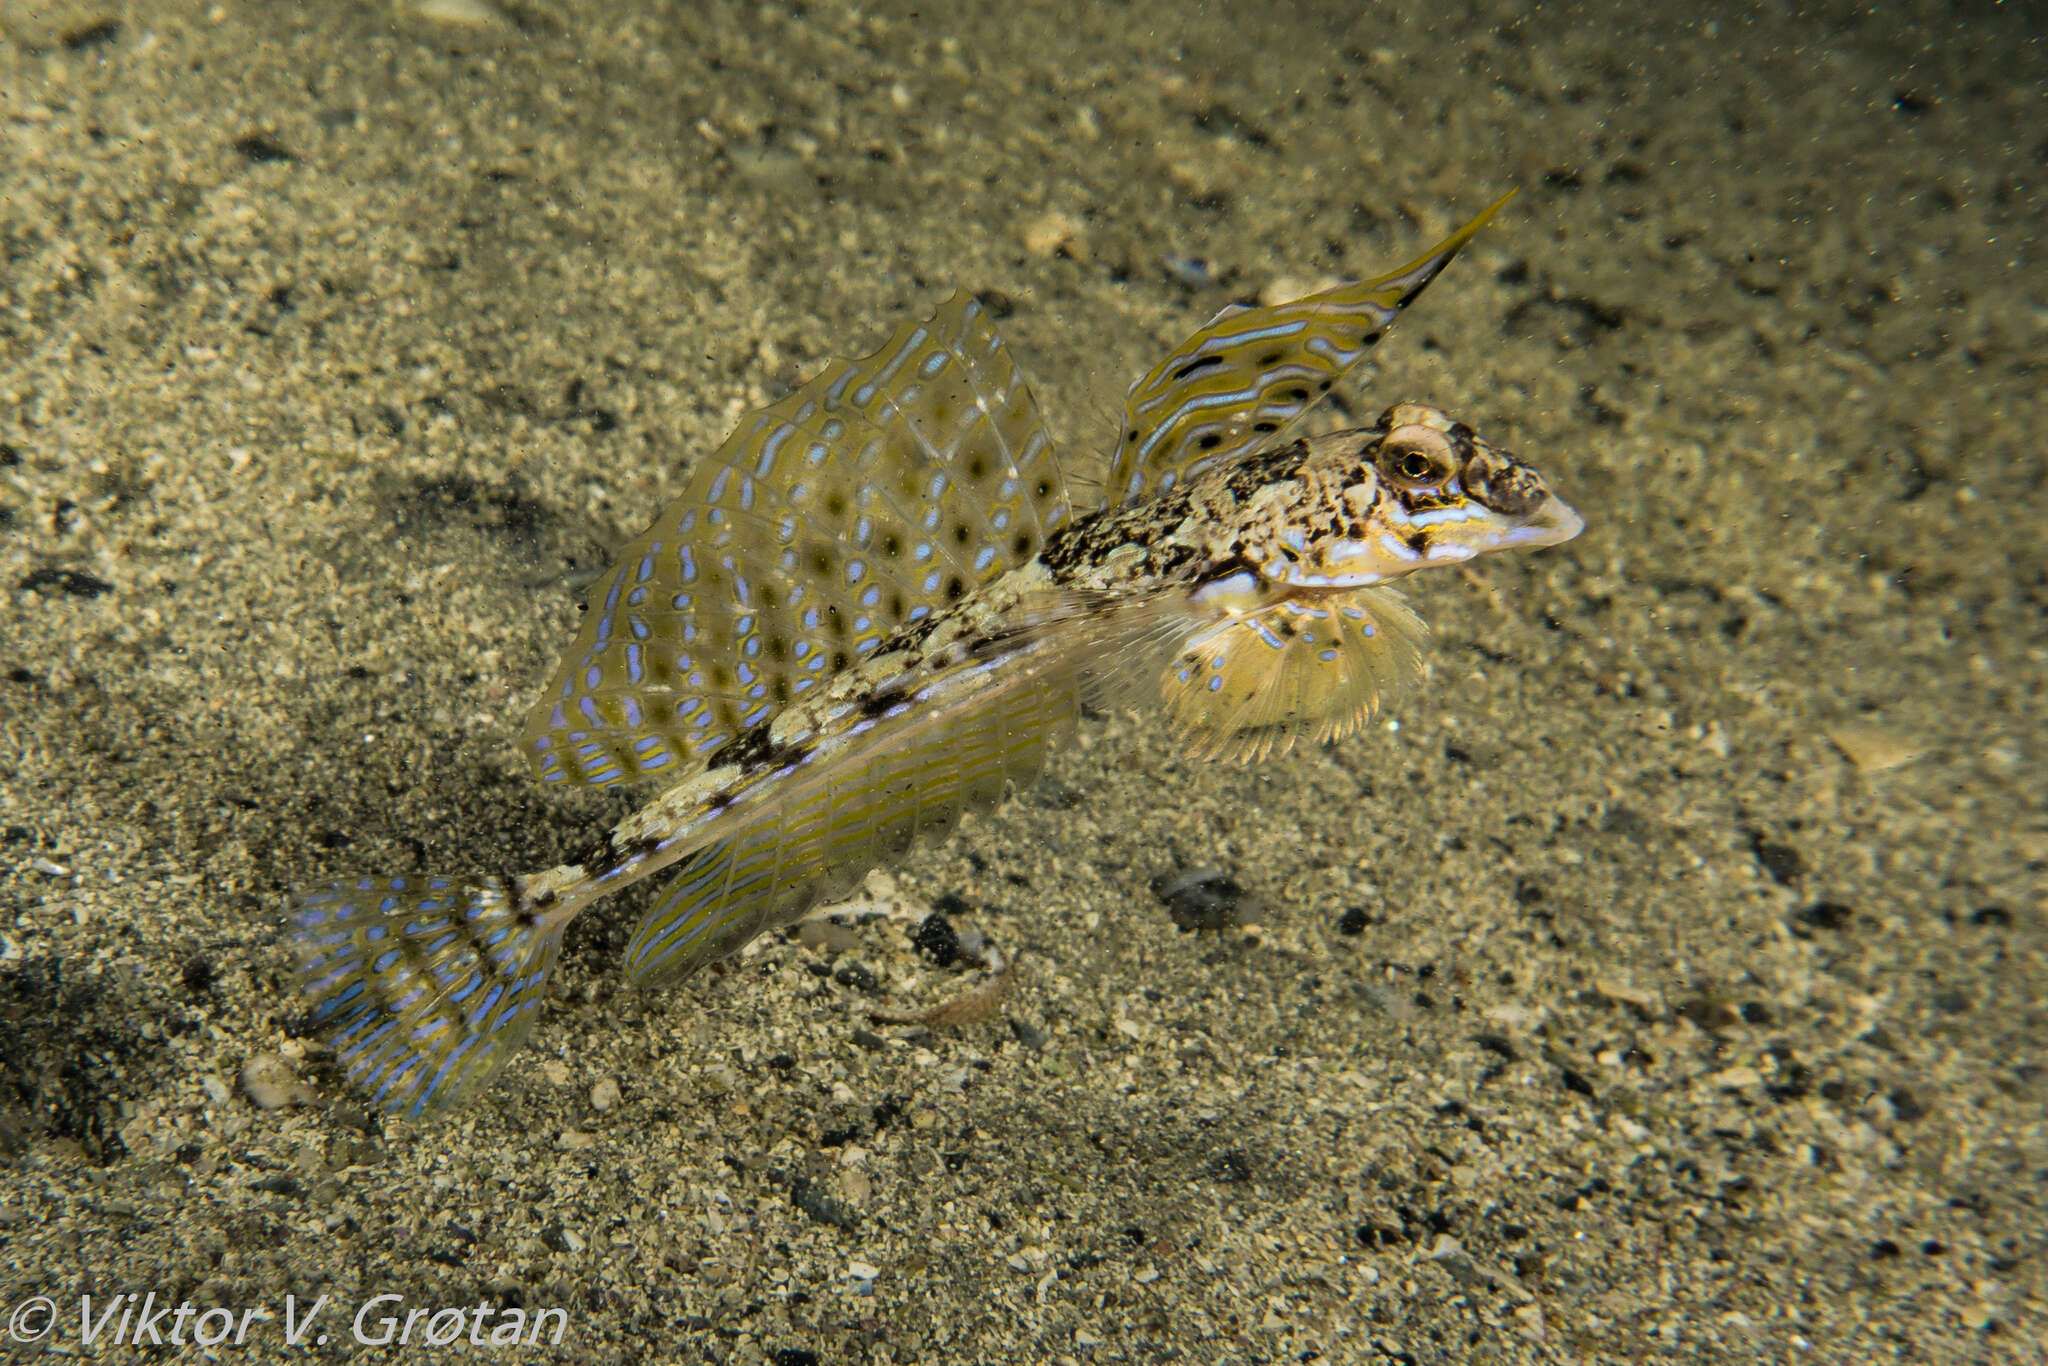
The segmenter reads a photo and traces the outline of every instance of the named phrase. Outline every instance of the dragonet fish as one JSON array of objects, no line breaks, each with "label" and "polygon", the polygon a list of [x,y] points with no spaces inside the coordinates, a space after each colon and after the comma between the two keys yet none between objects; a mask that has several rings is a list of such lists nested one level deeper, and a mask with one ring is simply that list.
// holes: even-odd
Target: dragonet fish
[{"label": "dragonet fish", "polygon": [[670,880],[625,950],[634,984],[667,984],[850,891],[870,869],[1032,776],[1087,696],[1152,697],[1193,754],[1249,760],[1358,730],[1389,686],[1420,665],[1425,629],[1391,581],[1497,550],[1557,545],[1583,526],[1537,471],[1436,407],[1400,402],[1369,427],[1304,436],[1295,429],[1501,206],[1500,202],[1396,272],[1269,307],[1229,306],[1131,386],[1106,481],[1085,506],[1062,473],[1033,397],[982,302],[963,292],[862,360],[834,362],[786,398],[748,416],[592,592],[581,630],[527,721],[520,744],[540,782],[594,787],[649,779],[665,786],[571,863],[520,877],[359,877],[299,896],[291,910],[300,977],[320,1028],[352,1082],[386,1110],[416,1117],[458,1106],[494,1078],[532,1029],[567,925],[602,896],[659,873]]}]

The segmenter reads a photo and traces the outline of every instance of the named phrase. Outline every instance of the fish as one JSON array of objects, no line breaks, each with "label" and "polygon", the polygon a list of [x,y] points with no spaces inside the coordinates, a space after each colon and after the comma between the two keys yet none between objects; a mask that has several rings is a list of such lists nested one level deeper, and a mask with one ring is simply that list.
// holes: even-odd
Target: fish
[{"label": "fish", "polygon": [[1584,524],[1534,467],[1435,406],[1400,401],[1370,426],[1306,435],[1304,420],[1505,203],[1505,196],[1417,259],[1387,274],[1268,307],[1228,306],[1130,386],[1105,479],[1093,488],[1065,474],[1030,389],[981,300],[963,291],[862,359],[834,361],[786,397],[751,414],[688,474],[685,490],[592,587],[580,630],[525,722],[519,747],[543,786],[661,785],[654,796],[566,864],[521,876],[361,876],[305,891],[290,902],[288,928],[310,1023],[361,1095],[390,1114],[420,1119],[455,1111],[489,1086],[533,1030],[568,925],[603,897],[662,873],[670,880],[625,947],[624,974],[639,987],[667,986],[851,891],[867,873],[1031,780],[1088,703],[1156,702],[1163,725],[1197,757],[1245,763],[1354,734],[1424,658],[1426,628],[1394,584],[1410,574],[1492,553],[1568,542]]}]

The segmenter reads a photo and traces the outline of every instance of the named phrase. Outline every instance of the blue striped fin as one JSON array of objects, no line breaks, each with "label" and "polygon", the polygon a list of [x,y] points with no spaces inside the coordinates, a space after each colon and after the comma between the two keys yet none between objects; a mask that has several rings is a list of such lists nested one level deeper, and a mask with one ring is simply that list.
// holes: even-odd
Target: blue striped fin
[{"label": "blue striped fin", "polygon": [[1420,258],[1383,277],[1344,285],[1285,304],[1258,308],[1229,306],[1132,385],[1107,489],[1118,505],[1153,497],[1217,464],[1233,460],[1285,439],[1289,428],[1362,361],[1399,314],[1434,279],[1512,196],[1511,191]]},{"label": "blue striped fin", "polygon": [[416,1118],[451,1109],[488,1084],[525,1039],[536,1020],[546,977],[559,951],[560,930],[520,911],[504,881],[467,888],[439,878],[364,878],[330,885],[297,898],[291,913],[300,984],[310,1000],[312,1021],[333,1048],[350,1081],[385,1111]]},{"label": "blue striped fin", "polygon": [[679,779],[698,770],[705,755],[875,649],[891,633],[1026,562],[1071,514],[1071,503],[1035,401],[980,302],[962,292],[931,318],[901,327],[880,350],[860,361],[836,361],[787,398],[746,418],[720,449],[693,468],[685,492],[629,547],[591,595],[581,630],[526,723],[522,747],[543,782],[600,785],[645,777]]},{"label": "blue striped fin", "polygon": [[1009,784],[1037,773],[1053,738],[1078,711],[1078,685],[1070,671],[1012,682],[935,724],[913,703],[894,728],[885,720],[856,751],[813,760],[820,771],[781,778],[787,795],[751,814],[738,834],[696,854],[635,932],[624,959],[630,979],[641,986],[676,982],[709,962],[728,956],[765,931],[795,922],[817,904],[846,896],[871,869],[919,841],[938,838],[954,827],[964,810],[988,808],[1000,800]]}]

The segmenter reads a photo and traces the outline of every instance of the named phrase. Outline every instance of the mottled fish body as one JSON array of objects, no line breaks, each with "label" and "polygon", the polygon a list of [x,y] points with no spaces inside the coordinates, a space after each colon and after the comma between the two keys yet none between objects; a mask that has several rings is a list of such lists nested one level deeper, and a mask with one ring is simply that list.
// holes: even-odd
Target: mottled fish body
[{"label": "mottled fish body", "polygon": [[868,870],[1034,775],[1092,687],[1157,696],[1167,721],[1198,755],[1251,759],[1356,730],[1391,684],[1420,665],[1425,629],[1388,582],[1498,549],[1558,544],[1581,524],[1532,469],[1433,407],[1399,403],[1371,427],[1298,438],[1291,430],[1498,209],[1498,203],[1411,265],[1273,308],[1228,308],[1131,387],[1103,507],[1077,510],[1029,391],[979,303],[963,293],[862,360],[835,362],[789,397],[748,417],[593,591],[581,631],[527,722],[522,745],[540,781],[574,786],[658,779],[665,789],[573,862],[525,877],[477,880],[364,877],[302,895],[292,909],[301,980],[348,1076],[384,1108],[416,1117],[453,1108],[487,1084],[531,1029],[567,924],[599,897],[666,870],[672,880],[627,947],[627,975],[638,984],[670,983],[852,889]]}]

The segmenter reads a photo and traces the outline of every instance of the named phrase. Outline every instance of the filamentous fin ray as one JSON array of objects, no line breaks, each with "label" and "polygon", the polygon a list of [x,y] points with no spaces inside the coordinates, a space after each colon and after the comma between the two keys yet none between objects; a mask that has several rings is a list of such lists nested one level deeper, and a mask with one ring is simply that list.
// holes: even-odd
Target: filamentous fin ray
[{"label": "filamentous fin ray", "polygon": [[1375,587],[1345,593],[1284,600],[1254,612],[1228,618],[1190,637],[1160,678],[1160,698],[1170,722],[1182,729],[1191,750],[1201,757],[1253,761],[1287,751],[1300,740],[1324,741],[1350,735],[1372,717],[1386,691],[1421,669],[1428,629],[1395,589]]},{"label": "filamentous fin ray", "polygon": [[836,361],[787,398],[749,417],[722,447],[693,471],[682,497],[622,553],[614,570],[593,589],[581,633],[527,721],[522,746],[544,782],[603,785],[640,777],[686,778],[715,749],[870,652],[891,633],[1028,561],[1073,511],[1035,400],[980,303],[963,291],[927,320],[900,328],[881,349],[859,361]]},{"label": "filamentous fin ray", "polygon": [[1393,321],[1512,197],[1512,190],[1436,246],[1395,272],[1365,281],[1346,284],[1284,304],[1255,308],[1228,306],[1130,387],[1108,486],[1109,496],[1121,505],[1159,494],[1218,464],[1279,443],[1337,382],[1359,366]]},{"label": "filamentous fin ray", "polygon": [[350,1081],[384,1109],[417,1119],[454,1108],[489,1083],[522,1044],[537,1018],[547,975],[558,955],[561,928],[522,909],[515,886],[499,879],[465,887],[440,878],[365,878],[331,885],[298,898],[292,907],[299,978],[311,1004],[311,1022],[325,1033]]}]

